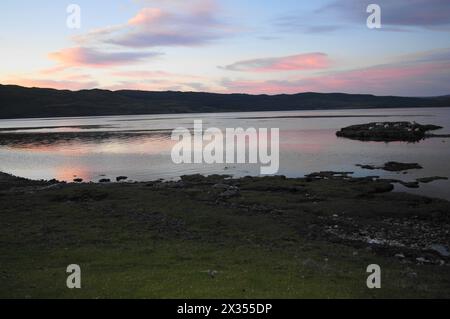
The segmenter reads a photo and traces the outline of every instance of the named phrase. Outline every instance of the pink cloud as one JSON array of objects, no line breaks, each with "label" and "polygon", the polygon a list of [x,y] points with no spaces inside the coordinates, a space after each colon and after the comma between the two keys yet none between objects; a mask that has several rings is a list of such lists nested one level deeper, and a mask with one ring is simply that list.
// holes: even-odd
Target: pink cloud
[{"label": "pink cloud", "polygon": [[225,92],[232,93],[273,94],[290,93],[290,94],[313,91],[320,92],[371,93],[369,94],[386,95],[427,96],[448,94],[450,91],[450,60],[448,61],[433,61],[398,64],[381,65],[367,68],[351,70],[327,74],[311,77],[282,80],[269,80],[265,81],[243,80],[226,80],[222,81],[222,85],[226,88]]},{"label": "pink cloud", "polygon": [[111,75],[115,77],[124,78],[148,79],[155,78],[162,78],[183,79],[187,79],[191,80],[198,79],[205,79],[203,77],[195,75],[181,74],[175,73],[159,70],[133,70],[131,71],[122,71],[112,72]]},{"label": "pink cloud", "polygon": [[135,16],[127,22],[131,25],[141,25],[152,24],[160,22],[162,19],[167,18],[170,16],[161,10],[162,9],[156,8],[144,8]]},{"label": "pink cloud", "polygon": [[160,53],[150,52],[105,52],[90,48],[77,47],[63,49],[57,52],[53,52],[48,55],[50,59],[60,63],[61,66],[70,67],[80,67],[84,66],[101,68],[102,67],[107,67],[133,63],[141,62],[148,58],[152,58],[161,55]]},{"label": "pink cloud", "polygon": [[43,75],[51,75],[60,73],[66,70],[67,68],[66,66],[62,65],[58,65],[53,67],[41,70],[38,72],[41,73]]},{"label": "pink cloud", "polygon": [[224,67],[223,68],[227,70],[237,71],[260,72],[294,71],[323,69],[329,67],[330,62],[327,55],[323,53],[308,53],[304,54],[300,54],[282,57],[274,57],[240,61]]},{"label": "pink cloud", "polygon": [[164,71],[158,70],[154,71],[140,70],[136,70],[134,71],[120,71],[111,73],[111,75],[119,77],[136,78],[140,78],[159,77],[169,77],[174,75],[174,74]]},{"label": "pink cloud", "polygon": [[[133,48],[145,48],[159,46],[194,46],[206,44],[212,41],[225,37],[231,33],[228,26],[217,18],[217,14],[219,10],[215,0],[198,0],[196,1],[174,1],[156,2],[158,7],[147,7],[142,9],[133,17],[123,24],[94,30],[86,34],[75,37],[75,41],[83,45],[95,43],[104,43]],[[150,3],[155,4],[154,0]]]}]

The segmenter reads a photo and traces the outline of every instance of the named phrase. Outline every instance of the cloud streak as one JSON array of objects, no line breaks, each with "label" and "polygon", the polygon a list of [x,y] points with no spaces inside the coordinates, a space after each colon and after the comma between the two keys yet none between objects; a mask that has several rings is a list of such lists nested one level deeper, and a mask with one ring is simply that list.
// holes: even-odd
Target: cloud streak
[{"label": "cloud streak", "polygon": [[328,68],[330,63],[327,55],[323,53],[307,53],[281,57],[273,57],[240,61],[221,68],[232,71],[261,72],[295,71],[317,70],[320,69]]},{"label": "cloud streak", "polygon": [[221,82],[227,93],[242,93],[265,94],[296,93],[313,91],[318,92],[332,92],[365,93],[385,95],[425,96],[447,94],[450,90],[450,50],[438,50],[440,51],[426,52],[405,58],[399,62],[395,62],[387,64],[320,75],[311,77],[276,80],[233,80],[226,79]]},{"label": "cloud streak", "polygon": [[204,78],[199,76],[194,75],[182,74],[175,73],[159,70],[132,70],[128,71],[122,71],[112,72],[111,75],[115,77],[123,78],[138,79],[146,79],[163,78],[167,78],[185,80],[204,80]]},{"label": "cloud streak", "polygon": [[57,62],[61,67],[90,67],[101,68],[121,65],[141,62],[150,58],[160,57],[161,53],[151,52],[105,52],[90,48],[80,47],[74,47],[72,48],[68,48],[55,52],[51,53],[48,55],[50,59]]}]

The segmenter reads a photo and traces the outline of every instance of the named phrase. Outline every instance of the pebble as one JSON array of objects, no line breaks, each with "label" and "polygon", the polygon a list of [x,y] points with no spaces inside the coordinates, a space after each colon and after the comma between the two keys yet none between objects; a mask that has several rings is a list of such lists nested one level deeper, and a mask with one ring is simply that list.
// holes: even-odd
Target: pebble
[{"label": "pebble", "polygon": [[420,263],[429,263],[430,261],[423,257],[418,257],[417,259],[416,257],[416,261]]}]

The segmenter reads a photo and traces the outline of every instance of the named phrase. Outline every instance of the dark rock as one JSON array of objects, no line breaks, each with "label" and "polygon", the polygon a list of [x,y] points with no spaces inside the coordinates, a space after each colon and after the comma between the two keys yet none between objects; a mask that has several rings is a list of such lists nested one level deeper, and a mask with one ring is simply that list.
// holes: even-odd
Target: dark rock
[{"label": "dark rock", "polygon": [[179,189],[188,187],[188,184],[186,182],[182,181],[178,181],[173,183],[167,183],[169,184],[169,188],[175,188]]},{"label": "dark rock", "polygon": [[394,188],[394,186],[390,183],[378,182],[380,183],[377,183],[373,184],[373,193],[386,193],[391,192]]},{"label": "dark rock", "polygon": [[129,179],[128,178],[127,176],[118,176],[120,177],[116,177],[116,181],[119,182],[125,180]]},{"label": "dark rock", "polygon": [[379,169],[379,167],[372,165],[367,165],[357,164],[356,166],[360,167],[364,169],[372,170]]},{"label": "dark rock", "polygon": [[393,172],[410,170],[411,169],[422,169],[422,165],[421,167],[418,163],[403,163],[391,161],[386,163],[382,166],[368,165],[363,165],[359,164],[355,165],[365,169],[371,170],[380,169]]},{"label": "dark rock", "polygon": [[309,174],[305,176],[306,178],[315,179],[323,179],[342,178],[346,178],[350,177],[347,175],[350,175],[354,173],[355,172],[344,172],[326,171],[322,171],[320,172],[316,172]]},{"label": "dark rock", "polygon": [[423,167],[416,163],[408,163],[392,162],[394,161],[386,163],[385,162],[383,169],[387,171],[401,171],[413,169],[422,169]]},{"label": "dark rock", "polygon": [[219,195],[222,198],[229,198],[236,197],[240,196],[240,192],[238,188],[234,187],[231,188],[224,192]]},{"label": "dark rock", "polygon": [[420,186],[418,182],[416,181],[410,182],[406,182],[401,180],[393,179],[381,179],[377,181],[381,181],[391,183],[398,183],[405,187],[410,188],[419,188]]},{"label": "dark rock", "polygon": [[76,178],[72,180],[75,181],[73,182],[79,183],[83,182],[83,179],[81,178]]},{"label": "dark rock", "polygon": [[447,177],[443,177],[436,176],[432,177],[420,178],[416,179],[417,182],[422,183],[428,183],[438,180],[448,180],[448,178]]},{"label": "dark rock", "polygon": [[[429,138],[433,137],[442,138],[450,138],[450,134],[426,134],[425,137]],[[445,144],[445,141],[441,141],[444,142]]]},{"label": "dark rock", "polygon": [[181,176],[181,180],[185,182],[187,182],[195,184],[200,184],[205,182],[206,178],[206,177],[200,174],[197,174],[193,175],[185,175]]},{"label": "dark rock", "polygon": [[408,188],[419,188],[419,183],[417,182],[409,182],[399,181],[397,182],[404,186]]},{"label": "dark rock", "polygon": [[109,183],[112,181],[109,179],[101,179],[100,178],[99,183]]}]

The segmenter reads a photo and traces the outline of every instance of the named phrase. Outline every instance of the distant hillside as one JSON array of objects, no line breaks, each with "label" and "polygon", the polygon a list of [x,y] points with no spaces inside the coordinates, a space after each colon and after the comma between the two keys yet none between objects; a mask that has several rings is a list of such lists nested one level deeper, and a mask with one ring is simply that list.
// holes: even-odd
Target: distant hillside
[{"label": "distant hillside", "polygon": [[290,95],[272,95],[223,94],[184,92],[151,92],[126,90],[118,91],[98,90],[100,89],[75,91],[34,88],[27,88],[10,85],[0,85],[0,118],[58,117],[80,116],[117,115],[187,113],[264,111],[295,110],[328,109],[420,107],[439,107],[450,106],[450,96],[444,96],[432,98],[419,98],[405,97],[362,95],[335,93],[330,94],[312,93],[302,93]]}]

